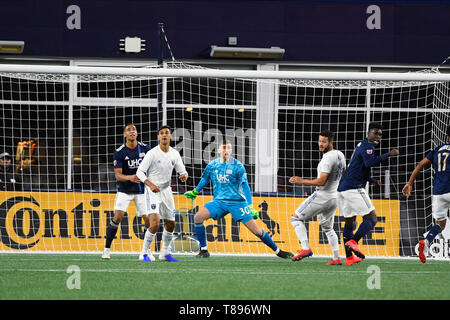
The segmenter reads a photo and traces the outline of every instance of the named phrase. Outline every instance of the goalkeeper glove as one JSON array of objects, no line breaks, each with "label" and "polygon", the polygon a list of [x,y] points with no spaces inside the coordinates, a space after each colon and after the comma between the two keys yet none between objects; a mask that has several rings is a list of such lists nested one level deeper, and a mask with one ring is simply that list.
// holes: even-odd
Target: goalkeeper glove
[{"label": "goalkeeper glove", "polygon": [[189,191],[184,194],[186,198],[190,199],[195,200],[195,199],[199,193],[195,188],[191,191]]},{"label": "goalkeeper glove", "polygon": [[254,220],[255,218],[255,220],[258,219],[259,215],[259,212],[254,208],[252,204],[250,205],[248,205],[249,210]]}]

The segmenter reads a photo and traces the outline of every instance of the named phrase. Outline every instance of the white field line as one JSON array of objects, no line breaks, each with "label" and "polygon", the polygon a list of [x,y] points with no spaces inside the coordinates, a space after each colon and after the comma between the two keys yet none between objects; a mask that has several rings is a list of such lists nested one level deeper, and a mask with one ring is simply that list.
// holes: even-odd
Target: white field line
[{"label": "white field line", "polygon": [[[393,259],[385,259],[377,257],[366,257],[365,262],[368,263],[380,265],[386,264],[393,265],[402,265],[406,264],[411,265],[417,265],[419,260],[418,258]],[[245,264],[250,263],[262,263],[266,264],[273,263],[278,263],[280,259],[276,257],[266,256],[248,258],[243,256],[226,256],[216,255],[215,257],[225,258],[230,261],[238,261],[242,258],[241,263]],[[13,257],[12,261],[19,261],[30,262],[34,261],[38,262],[41,261],[50,262],[54,261],[61,262],[61,255],[56,255],[52,256],[50,255],[43,257],[32,256],[24,257]],[[64,257],[64,261],[94,262],[104,263],[108,263],[108,261],[102,261],[101,258],[93,257],[86,258]],[[126,258],[123,256],[118,255],[117,259],[112,258],[111,261],[118,262],[132,262],[141,263],[138,259],[138,254],[134,257]],[[306,263],[321,259],[328,258],[330,257],[312,257],[303,262],[296,262],[296,264]],[[182,256],[176,256],[184,263],[198,263],[197,259],[193,260],[190,258],[184,261]],[[427,262],[436,261],[448,261],[448,259],[441,259],[427,258]],[[221,262],[217,260],[210,262],[219,263]],[[0,253],[0,259],[2,256]],[[214,255],[210,256],[214,258]]]},{"label": "white field line", "polygon": [[[296,276],[299,275],[308,275],[317,274],[333,276],[337,273],[344,274],[362,274],[367,275],[367,272],[363,270],[343,270],[321,271],[293,271],[261,272],[253,272],[246,270],[223,270],[213,269],[215,270],[207,269],[192,269],[186,270],[182,269],[183,273],[200,273],[223,274],[233,274],[256,275],[292,275]],[[80,269],[81,273],[175,273],[180,272],[180,269],[101,269]],[[442,274],[448,274],[448,272],[440,271],[381,271],[382,274],[398,274],[419,275]],[[11,268],[9,269],[0,269],[0,272],[58,272],[67,273],[67,269],[17,269]]]}]

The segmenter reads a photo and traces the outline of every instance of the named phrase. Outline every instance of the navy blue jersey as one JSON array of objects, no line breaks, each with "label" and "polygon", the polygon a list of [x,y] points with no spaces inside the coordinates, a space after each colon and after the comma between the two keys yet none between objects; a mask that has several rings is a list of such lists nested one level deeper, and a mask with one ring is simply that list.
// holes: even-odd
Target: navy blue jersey
[{"label": "navy blue jersey", "polygon": [[431,161],[434,170],[433,191],[433,195],[439,195],[447,193],[450,193],[450,142],[448,142],[439,146],[432,151],[428,153],[426,157]]},{"label": "navy blue jersey", "polygon": [[[122,168],[122,174],[127,175],[132,175],[136,174],[137,169],[142,160],[147,152],[150,150],[150,146],[139,142],[136,148],[132,149],[129,148],[124,144],[120,147],[114,152],[114,169]],[[128,194],[144,194],[144,183],[136,183],[129,181],[122,182],[117,180],[118,191]]]},{"label": "navy blue jersey", "polygon": [[375,148],[373,144],[369,142],[366,138],[357,145],[351,158],[348,166],[340,182],[337,190],[338,192],[352,189],[365,188],[367,181],[372,182],[371,174],[371,167],[378,165],[383,160],[390,156],[390,152],[379,156],[375,156],[374,151]]}]

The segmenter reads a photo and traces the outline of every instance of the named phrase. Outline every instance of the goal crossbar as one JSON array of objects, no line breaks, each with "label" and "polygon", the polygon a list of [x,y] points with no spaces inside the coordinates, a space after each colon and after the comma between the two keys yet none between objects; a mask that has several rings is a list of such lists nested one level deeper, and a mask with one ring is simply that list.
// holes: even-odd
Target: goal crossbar
[{"label": "goal crossbar", "polygon": [[401,73],[395,72],[347,72],[305,71],[275,71],[253,70],[234,70],[212,69],[165,68],[145,67],[136,68],[112,67],[98,67],[64,66],[0,64],[0,72],[25,73],[40,73],[80,75],[97,75],[101,74],[105,75],[124,76],[174,77],[192,77],[205,78],[209,77],[226,78],[270,79],[326,80],[336,80],[391,81],[424,81],[437,82],[450,81],[450,74],[434,72],[405,72]]}]

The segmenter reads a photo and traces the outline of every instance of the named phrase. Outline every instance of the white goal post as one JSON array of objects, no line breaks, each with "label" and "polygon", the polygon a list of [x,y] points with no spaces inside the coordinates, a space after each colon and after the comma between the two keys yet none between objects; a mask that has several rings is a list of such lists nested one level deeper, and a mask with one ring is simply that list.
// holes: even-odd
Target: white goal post
[{"label": "white goal post", "polygon": [[[207,163],[217,156],[217,144],[223,136],[233,141],[233,155],[246,166],[255,206],[260,213],[259,223],[282,249],[294,252],[300,247],[289,220],[292,213],[314,190],[310,187],[289,184],[289,178],[294,175],[314,179],[320,156],[317,146],[318,133],[326,128],[336,133],[335,147],[343,152],[348,162],[356,145],[366,137],[368,123],[374,121],[383,123],[383,139],[376,153],[383,153],[397,147],[401,154],[372,169],[373,176],[382,182],[382,187],[367,187],[379,218],[376,229],[361,242],[368,257],[400,257],[415,256],[417,243],[433,223],[431,216],[432,170],[425,170],[417,179],[414,195],[408,200],[400,193],[417,163],[435,146],[443,141],[446,126],[450,125],[450,74],[434,69],[417,72],[349,72],[238,70],[209,69],[177,62],[163,66],[121,67],[15,65],[0,64],[1,151],[11,153],[19,188],[0,191],[0,251],[99,252],[103,250],[107,225],[112,216],[116,189],[112,163],[113,151],[123,143],[122,130],[126,123],[136,123],[141,142],[156,146],[156,130],[162,122],[173,127],[172,147],[179,149],[191,178],[183,184],[173,176],[172,186],[175,196],[177,212],[177,236],[172,245],[173,252],[190,252],[198,249],[192,225],[192,215],[212,197],[209,187],[192,204],[182,194],[196,186]],[[218,221],[209,220],[206,224],[208,246],[212,253],[270,255],[270,249],[228,216]],[[138,252],[142,246],[143,226],[132,203],[113,243],[112,252]],[[331,251],[317,221],[313,219],[307,225],[312,250],[316,256],[329,256]],[[447,229],[435,242],[431,254],[437,258],[448,258],[450,233]],[[342,233],[343,219],[337,210],[334,225],[339,237],[343,256]],[[159,249],[157,241],[152,250]]]},{"label": "white goal post", "polygon": [[450,81],[450,73],[440,73],[435,70],[429,70],[426,72],[370,72],[318,71],[274,71],[252,70],[231,70],[221,69],[189,68],[185,65],[175,68],[137,67],[130,68],[124,67],[106,67],[84,66],[66,66],[40,65],[0,64],[0,72],[9,73],[40,73],[74,75],[101,75],[124,76],[168,77],[221,78],[260,79],[290,79],[313,80],[339,80],[394,81],[427,81],[431,82],[442,81]]}]

